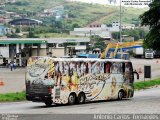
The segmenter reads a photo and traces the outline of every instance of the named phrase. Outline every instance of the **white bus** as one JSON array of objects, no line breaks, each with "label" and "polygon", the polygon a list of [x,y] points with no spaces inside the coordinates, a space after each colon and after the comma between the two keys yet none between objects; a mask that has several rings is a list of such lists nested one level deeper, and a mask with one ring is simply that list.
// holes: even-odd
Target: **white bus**
[{"label": "white bus", "polygon": [[108,100],[115,99],[131,98],[134,94],[134,73],[138,74],[137,75],[137,80],[139,77],[138,73],[133,71],[132,64],[130,61],[126,60],[116,59],[84,58],[62,58],[40,57],[30,57],[28,61],[26,73],[26,96],[27,100],[35,102],[44,102],[48,106],[52,105],[52,103],[57,104],[69,104],[82,103],[88,101]]}]

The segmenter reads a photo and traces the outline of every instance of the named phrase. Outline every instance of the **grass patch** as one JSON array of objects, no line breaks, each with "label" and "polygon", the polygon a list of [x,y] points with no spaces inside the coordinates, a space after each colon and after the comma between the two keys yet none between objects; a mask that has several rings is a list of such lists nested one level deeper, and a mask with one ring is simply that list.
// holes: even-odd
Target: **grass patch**
[{"label": "grass patch", "polygon": [[25,96],[25,92],[23,91],[24,92],[10,93],[4,94],[0,94],[0,102],[10,102],[13,101],[11,102],[16,101],[21,101],[26,100]]},{"label": "grass patch", "polygon": [[[20,92],[14,93],[0,94],[0,102],[9,102],[22,101],[26,100],[25,93],[25,91]],[[141,82],[138,82],[134,83],[134,86],[136,90],[145,89],[146,89],[150,87],[157,86],[155,85],[160,85],[160,78],[158,79],[157,79],[149,81],[143,82],[145,81]]]},{"label": "grass patch", "polygon": [[144,82],[138,82],[134,83],[134,88],[137,90],[144,89],[148,89],[146,88],[152,87],[158,85],[160,85],[160,78],[158,79],[153,80],[149,81],[144,81],[146,82],[142,81]]}]

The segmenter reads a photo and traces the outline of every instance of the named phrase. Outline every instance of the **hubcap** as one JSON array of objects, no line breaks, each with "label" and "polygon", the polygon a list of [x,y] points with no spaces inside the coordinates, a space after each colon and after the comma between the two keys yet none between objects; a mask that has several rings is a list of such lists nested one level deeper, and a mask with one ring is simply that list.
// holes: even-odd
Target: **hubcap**
[{"label": "hubcap", "polygon": [[69,99],[72,103],[74,99],[74,97],[72,95],[69,97]]},{"label": "hubcap", "polygon": [[80,102],[83,102],[84,97],[82,96],[84,95],[81,95],[80,100]]},{"label": "hubcap", "polygon": [[123,92],[119,92],[119,99],[122,99],[123,94],[121,93]]}]

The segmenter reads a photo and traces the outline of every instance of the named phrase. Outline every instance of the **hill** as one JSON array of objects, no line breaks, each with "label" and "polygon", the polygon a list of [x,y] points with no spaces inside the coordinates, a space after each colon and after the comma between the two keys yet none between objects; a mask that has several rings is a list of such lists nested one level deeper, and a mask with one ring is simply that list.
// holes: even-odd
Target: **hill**
[{"label": "hill", "polygon": [[[52,24],[55,19],[55,15],[51,16],[49,16],[41,17],[40,14],[44,12],[45,9],[53,9],[58,6],[62,5],[64,7],[63,9],[63,13],[61,21],[63,23],[62,28],[70,29],[75,26],[81,26],[79,27],[86,26],[91,23],[96,21],[96,22],[108,24],[112,22],[112,21],[119,20],[120,11],[118,6],[104,5],[83,3],[77,2],[69,2],[66,0],[16,0],[16,2],[14,3],[7,3],[4,9],[5,10],[11,12],[15,12],[21,14],[26,14],[26,17],[39,19],[47,22],[44,24]],[[137,22],[140,20],[138,18],[140,14],[142,14],[147,9],[136,8],[126,7],[122,7],[122,23],[132,23]]]}]

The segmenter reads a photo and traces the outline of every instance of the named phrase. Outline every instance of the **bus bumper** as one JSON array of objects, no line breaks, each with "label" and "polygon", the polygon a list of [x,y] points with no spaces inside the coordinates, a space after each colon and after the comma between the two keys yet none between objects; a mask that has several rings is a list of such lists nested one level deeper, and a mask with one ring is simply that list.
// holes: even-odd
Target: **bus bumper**
[{"label": "bus bumper", "polygon": [[43,102],[50,99],[51,101],[52,97],[51,94],[26,94],[26,98],[28,101],[39,102]]}]

